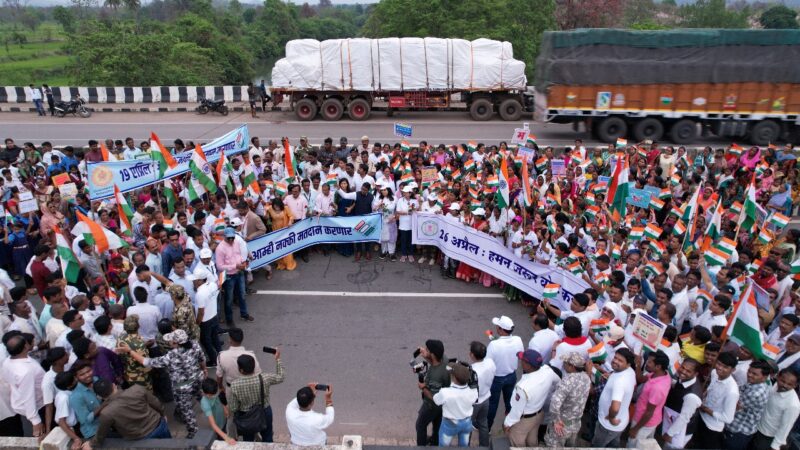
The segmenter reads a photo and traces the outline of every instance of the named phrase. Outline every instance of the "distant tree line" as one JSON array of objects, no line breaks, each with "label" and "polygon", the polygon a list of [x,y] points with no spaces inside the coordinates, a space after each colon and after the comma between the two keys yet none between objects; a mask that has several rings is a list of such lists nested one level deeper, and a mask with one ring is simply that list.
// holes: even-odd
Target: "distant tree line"
[{"label": "distant tree line", "polygon": [[332,5],[330,0],[301,4],[286,3],[282,0],[266,0],[260,5],[243,4],[236,0],[213,3],[209,0],[155,0],[144,4],[139,0],[70,0],[72,5],[43,8],[29,7],[24,0],[1,0],[0,22],[17,27],[34,28],[47,19],[61,24],[66,40],[65,48],[72,59],[67,69],[77,84],[88,85],[127,85],[236,84],[248,82],[256,76],[255,68],[270,64],[284,55],[285,44],[290,40],[300,38],[326,39],[356,37],[447,37],[471,39],[482,37],[508,41],[513,44],[515,57],[527,62],[529,78],[535,70],[534,64],[543,32],[547,30],[601,27],[618,27],[647,30],[681,27],[714,28],[798,28],[797,11],[783,5],[759,6],[744,1],[702,0],[680,5],[673,0],[491,0],[474,1],[432,0],[385,0],[369,5]]}]

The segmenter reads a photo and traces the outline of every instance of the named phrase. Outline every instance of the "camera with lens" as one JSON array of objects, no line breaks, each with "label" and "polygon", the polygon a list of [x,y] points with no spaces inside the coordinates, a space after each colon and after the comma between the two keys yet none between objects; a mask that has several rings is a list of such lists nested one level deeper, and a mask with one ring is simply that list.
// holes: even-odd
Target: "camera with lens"
[{"label": "camera with lens", "polygon": [[467,362],[461,361],[456,358],[452,358],[448,360],[448,364],[459,364],[469,369],[470,376],[468,384],[468,387],[472,389],[478,389],[478,378],[477,374]]},{"label": "camera with lens", "polygon": [[408,364],[411,366],[412,372],[417,374],[419,382],[424,382],[424,378],[429,368],[429,363],[424,360],[418,361],[417,359],[420,355],[420,350],[418,349],[414,351],[412,361]]}]

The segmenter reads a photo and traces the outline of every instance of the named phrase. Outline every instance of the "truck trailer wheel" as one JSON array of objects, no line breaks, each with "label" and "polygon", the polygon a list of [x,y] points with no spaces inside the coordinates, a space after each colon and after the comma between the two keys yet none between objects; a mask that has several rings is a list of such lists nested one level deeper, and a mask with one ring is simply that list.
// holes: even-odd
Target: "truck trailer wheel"
[{"label": "truck trailer wheel", "polygon": [[297,118],[302,121],[309,121],[314,120],[317,114],[318,110],[316,103],[311,99],[307,98],[303,98],[295,104],[295,113]]},{"label": "truck trailer wheel", "polygon": [[642,142],[647,140],[658,141],[662,139],[664,132],[664,126],[658,119],[652,118],[646,118],[634,124],[633,135],[637,142]]},{"label": "truck trailer wheel", "polygon": [[673,124],[670,130],[670,138],[673,143],[681,145],[689,144],[696,140],[698,133],[696,122],[689,119],[682,119]]},{"label": "truck trailer wheel", "polygon": [[486,121],[490,120],[494,113],[492,104],[489,99],[481,98],[474,101],[470,107],[470,115],[473,120],[480,121]]},{"label": "truck trailer wheel", "polygon": [[329,121],[336,121],[340,120],[344,112],[344,107],[342,103],[339,99],[334,98],[330,98],[325,100],[322,104],[321,110],[321,114],[323,119]]},{"label": "truck trailer wheel", "polygon": [[628,130],[627,123],[621,118],[612,116],[601,120],[597,124],[595,130],[597,137],[601,142],[610,143],[614,143],[619,138],[626,136]]},{"label": "truck trailer wheel", "polygon": [[348,115],[351,120],[356,121],[363,121],[368,119],[371,111],[370,103],[361,97],[350,102],[348,106]]},{"label": "truck trailer wheel", "polygon": [[779,139],[781,132],[780,126],[776,122],[769,120],[764,120],[755,124],[750,131],[750,141],[753,145],[764,146],[775,142]]},{"label": "truck trailer wheel", "polygon": [[506,121],[516,121],[520,119],[522,115],[523,109],[521,104],[515,99],[505,99],[499,106],[498,111],[502,119]]}]

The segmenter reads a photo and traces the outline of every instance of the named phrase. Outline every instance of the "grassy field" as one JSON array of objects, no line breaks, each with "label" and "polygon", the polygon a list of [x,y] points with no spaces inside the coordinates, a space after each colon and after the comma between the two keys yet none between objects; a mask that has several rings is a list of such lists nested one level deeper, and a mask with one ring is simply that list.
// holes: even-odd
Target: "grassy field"
[{"label": "grassy field", "polygon": [[69,59],[64,49],[63,35],[60,26],[54,23],[44,23],[32,30],[19,26],[16,31],[24,36],[28,42],[21,44],[9,42],[14,30],[11,24],[3,23],[0,27],[0,86],[20,86],[32,83],[39,85],[44,83],[54,86],[70,86],[70,78],[66,74],[64,69]]}]

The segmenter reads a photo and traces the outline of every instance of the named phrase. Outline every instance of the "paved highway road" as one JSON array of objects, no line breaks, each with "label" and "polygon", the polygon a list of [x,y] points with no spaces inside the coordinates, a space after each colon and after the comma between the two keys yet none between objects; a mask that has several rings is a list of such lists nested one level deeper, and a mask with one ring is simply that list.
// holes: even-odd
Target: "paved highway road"
[{"label": "paved highway road", "polygon": [[[390,118],[377,112],[370,121],[354,122],[347,120],[336,122],[315,121],[311,122],[298,122],[290,112],[261,113],[255,120],[246,113],[233,113],[226,117],[214,114],[203,116],[192,113],[115,113],[97,113],[88,119],[69,117],[62,118],[46,117],[41,118],[29,113],[0,113],[0,137],[12,137],[20,144],[26,141],[37,143],[48,139],[56,145],[85,145],[88,139],[135,137],[137,142],[148,137],[151,131],[156,132],[164,143],[179,138],[186,140],[205,141],[212,139],[244,123],[249,124],[251,136],[260,136],[264,145],[265,139],[286,136],[296,139],[305,134],[313,144],[321,143],[324,138],[330,136],[336,141],[346,135],[352,144],[365,133],[374,142],[397,142],[399,138],[393,137],[393,122],[413,124],[414,132],[411,142],[426,140],[430,143],[458,143],[473,140],[493,144],[510,139],[515,127],[522,127],[522,122],[505,122],[498,119],[487,122],[475,122],[469,119],[466,112],[401,112]],[[531,127],[540,144],[559,146],[571,145],[576,138],[582,138],[586,144],[594,144],[586,133],[576,133],[570,125],[536,123],[531,120]],[[727,141],[714,138],[700,138],[696,146],[723,144]]]},{"label": "paved highway road", "polygon": [[532,333],[526,309],[518,303],[507,303],[500,290],[442,278],[436,266],[374,260],[358,263],[337,254],[324,256],[320,253],[311,255],[309,264],[299,260],[295,272],[276,271],[272,280],[267,281],[262,272],[257,272],[254,287],[259,293],[248,296],[248,307],[256,322],[236,322],[245,330],[245,346],[256,351],[262,368],[274,372],[274,359],[260,350],[265,345],[281,347],[287,376],[284,383],[271,388],[270,397],[274,410],[276,435],[287,434],[284,409],[299,388],[310,382],[331,383],[334,387],[336,422],[329,431],[329,436],[352,434],[391,439],[413,439],[416,414],[421,402],[416,379],[409,366],[413,350],[431,338],[444,341],[446,357],[467,360],[469,344],[473,339],[489,343],[483,331],[492,328],[491,317],[508,314],[513,320],[526,345]]}]

